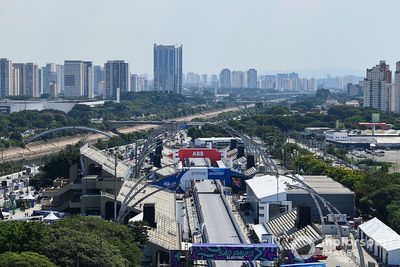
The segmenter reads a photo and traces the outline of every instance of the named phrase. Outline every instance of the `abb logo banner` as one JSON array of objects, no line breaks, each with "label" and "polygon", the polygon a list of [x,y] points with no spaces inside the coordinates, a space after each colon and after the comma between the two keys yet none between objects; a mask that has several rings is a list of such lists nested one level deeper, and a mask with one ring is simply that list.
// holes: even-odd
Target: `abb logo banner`
[{"label": "abb logo banner", "polygon": [[217,149],[192,148],[188,148],[186,149],[180,149],[178,153],[180,161],[181,160],[182,161],[187,158],[208,158],[212,161],[210,162],[215,162],[221,159],[221,153],[216,150]]}]

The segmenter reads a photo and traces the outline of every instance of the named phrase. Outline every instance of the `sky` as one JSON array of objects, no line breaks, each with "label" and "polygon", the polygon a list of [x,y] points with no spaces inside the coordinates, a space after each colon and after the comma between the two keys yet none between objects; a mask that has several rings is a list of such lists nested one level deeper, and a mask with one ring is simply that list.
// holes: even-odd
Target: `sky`
[{"label": "sky", "polygon": [[384,58],[394,68],[395,62],[400,60],[400,1],[395,0],[214,0],[48,0],[0,0],[0,57],[10,58],[14,62],[35,62],[42,65],[48,62],[62,63],[66,59],[92,60],[96,64],[103,65],[107,60],[122,59],[129,61],[132,73],[147,73],[152,77],[153,61],[153,44],[183,44],[183,64],[184,72],[217,73],[223,68],[234,70],[245,70],[249,68],[255,68],[261,73],[280,71],[296,71],[319,70],[326,71],[338,69],[361,74]]}]

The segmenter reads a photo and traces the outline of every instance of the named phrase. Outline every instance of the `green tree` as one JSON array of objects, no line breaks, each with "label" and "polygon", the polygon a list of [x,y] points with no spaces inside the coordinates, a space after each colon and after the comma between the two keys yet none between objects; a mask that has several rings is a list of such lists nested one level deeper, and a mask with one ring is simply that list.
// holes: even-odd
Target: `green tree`
[{"label": "green tree", "polygon": [[47,257],[34,252],[24,252],[20,253],[10,252],[7,252],[0,254],[0,266],[5,267],[55,267],[56,265],[50,261]]}]

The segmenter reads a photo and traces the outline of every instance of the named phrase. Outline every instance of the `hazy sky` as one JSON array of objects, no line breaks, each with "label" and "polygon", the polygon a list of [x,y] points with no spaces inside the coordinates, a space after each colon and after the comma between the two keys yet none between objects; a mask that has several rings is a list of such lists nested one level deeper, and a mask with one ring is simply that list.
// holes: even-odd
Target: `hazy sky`
[{"label": "hazy sky", "polygon": [[48,62],[62,63],[64,59],[76,59],[91,60],[100,65],[111,59],[126,59],[131,65],[132,72],[152,74],[153,43],[172,44],[183,44],[184,64],[184,72],[215,73],[224,67],[232,69],[245,69],[253,67],[261,72],[279,70],[296,70],[340,67],[361,70],[376,64],[381,59],[386,59],[393,69],[395,61],[400,60],[400,0],[394,0],[203,0],[22,0],[0,0],[0,57],[7,57],[16,62],[32,61],[41,64]]}]

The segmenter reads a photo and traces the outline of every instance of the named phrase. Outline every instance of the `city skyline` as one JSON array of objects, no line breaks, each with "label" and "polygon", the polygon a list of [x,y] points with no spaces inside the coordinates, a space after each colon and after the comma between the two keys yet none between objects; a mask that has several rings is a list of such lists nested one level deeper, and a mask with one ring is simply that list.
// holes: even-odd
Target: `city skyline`
[{"label": "city skyline", "polygon": [[[232,0],[229,5],[207,1],[196,3],[189,3],[178,1],[153,1],[149,2],[121,1],[116,6],[106,1],[86,1],[77,7],[75,1],[52,1],[44,0],[32,2],[24,0],[18,1],[1,0],[0,22],[6,30],[2,32],[2,38],[10,42],[3,42],[0,51],[1,57],[11,58],[15,62],[34,62],[41,66],[51,62],[59,64],[68,59],[90,60],[96,65],[114,59],[123,59],[130,63],[135,73],[145,73],[152,74],[152,47],[153,43],[182,44],[185,48],[185,56],[183,60],[183,69],[203,73],[217,73],[226,66],[232,69],[243,69],[256,68],[260,74],[271,72],[293,71],[346,68],[359,74],[364,73],[364,68],[384,58],[392,67],[398,59],[394,57],[399,43],[396,31],[400,23],[396,18],[395,6],[400,7],[400,3],[393,1],[335,1],[317,0],[295,1],[254,1],[251,5]],[[378,38],[370,38],[370,33],[378,31],[392,40],[385,43],[385,49],[377,49],[382,46]],[[206,19],[198,19],[206,13]],[[218,36],[218,42],[213,41]],[[15,24],[14,20],[22,23]]]}]

